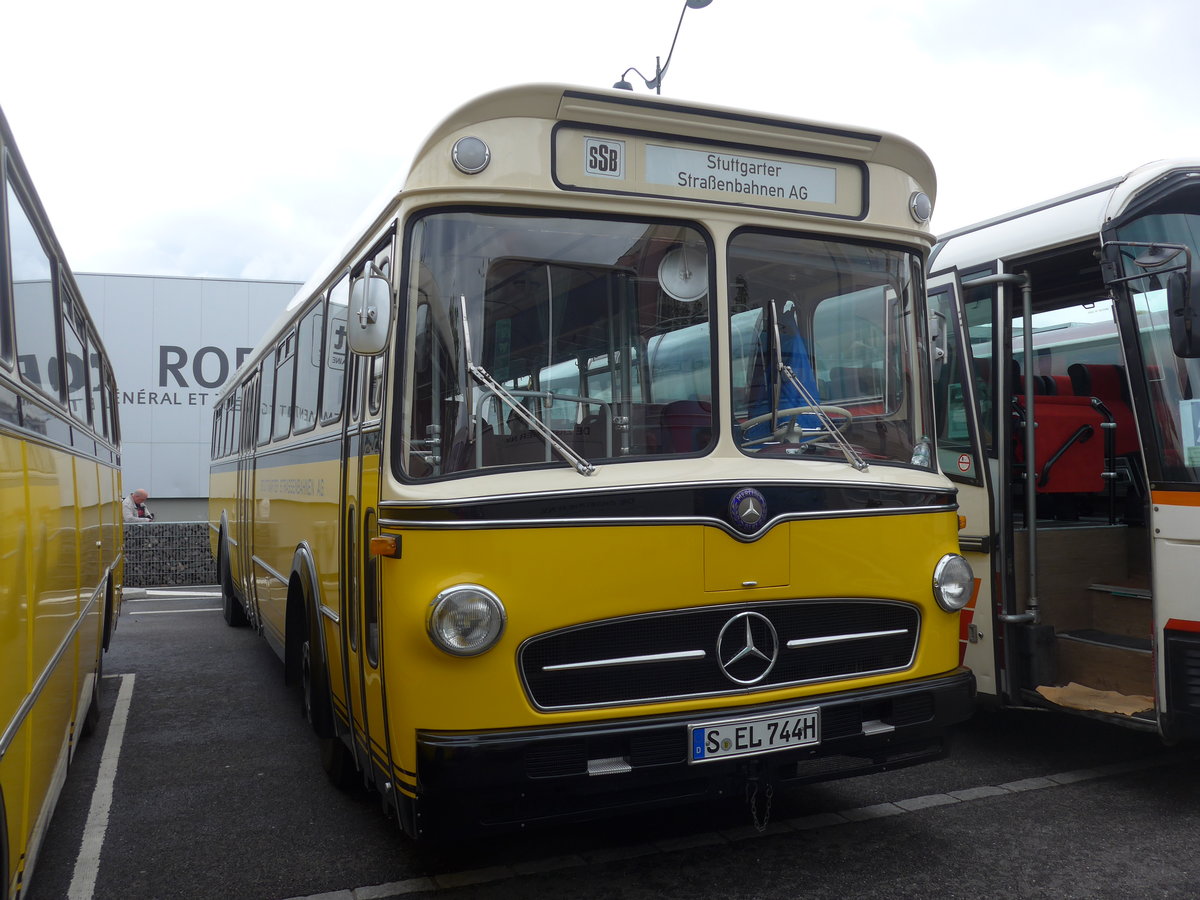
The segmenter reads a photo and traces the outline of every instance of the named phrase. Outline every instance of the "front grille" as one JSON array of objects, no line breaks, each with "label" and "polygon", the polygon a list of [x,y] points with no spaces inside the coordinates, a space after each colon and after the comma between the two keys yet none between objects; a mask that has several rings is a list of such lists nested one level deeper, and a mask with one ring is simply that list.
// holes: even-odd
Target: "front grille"
[{"label": "front grille", "polygon": [[[920,612],[912,605],[884,600],[817,600],[698,608],[600,621],[531,638],[522,645],[519,655],[521,674],[531,703],[542,709],[606,706],[773,689],[787,685],[853,678],[905,669],[912,664],[919,636]],[[774,662],[763,676],[766,660],[772,640],[777,648]],[[736,660],[736,651],[748,645],[754,649]],[[764,618],[774,630],[775,638],[769,637]]]}]

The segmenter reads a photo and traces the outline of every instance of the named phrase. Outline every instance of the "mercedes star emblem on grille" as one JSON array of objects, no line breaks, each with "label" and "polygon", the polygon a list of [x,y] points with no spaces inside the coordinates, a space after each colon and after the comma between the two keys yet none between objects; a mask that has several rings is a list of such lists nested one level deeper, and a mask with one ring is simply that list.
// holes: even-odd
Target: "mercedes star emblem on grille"
[{"label": "mercedes star emblem on grille", "polygon": [[767,516],[767,507],[763,494],[754,488],[744,488],[733,495],[729,504],[729,514],[732,524],[739,530],[746,534],[752,534],[757,531],[765,524]]},{"label": "mercedes star emblem on grille", "polygon": [[758,683],[764,679],[774,666],[778,653],[778,637],[772,622],[758,612],[742,612],[731,618],[723,627],[718,637],[717,648],[718,660],[722,670],[731,681],[746,685]]}]

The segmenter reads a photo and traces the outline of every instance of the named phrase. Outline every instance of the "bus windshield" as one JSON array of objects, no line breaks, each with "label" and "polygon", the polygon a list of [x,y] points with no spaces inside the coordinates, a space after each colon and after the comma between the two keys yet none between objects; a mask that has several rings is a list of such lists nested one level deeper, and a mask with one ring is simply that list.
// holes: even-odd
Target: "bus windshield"
[{"label": "bus windshield", "polygon": [[745,232],[731,240],[729,257],[733,399],[739,445],[745,453],[927,464],[926,411],[915,399],[920,396],[913,381],[914,353],[924,360],[923,342],[917,340],[912,290],[919,285],[917,257],[908,252],[829,239]]},{"label": "bus windshield", "polygon": [[403,466],[408,477],[423,479],[496,467],[540,463],[563,464],[568,452],[588,461],[701,452],[711,445],[713,384],[707,244],[697,228],[648,221],[446,212],[426,215],[413,227],[410,248],[410,356],[407,363]]},{"label": "bus windshield", "polygon": [[[1135,320],[1151,405],[1155,412],[1152,420],[1164,482],[1200,483],[1200,396],[1195,392],[1200,380],[1200,359],[1182,359],[1175,356],[1169,331],[1165,279],[1138,265],[1134,260],[1145,247],[1121,247],[1124,276],[1139,276],[1127,283]],[[1200,216],[1182,213],[1145,215],[1118,229],[1117,240],[1150,243],[1158,241],[1189,246],[1194,258],[1200,248]],[[1159,268],[1169,269],[1180,262],[1181,256]]]}]

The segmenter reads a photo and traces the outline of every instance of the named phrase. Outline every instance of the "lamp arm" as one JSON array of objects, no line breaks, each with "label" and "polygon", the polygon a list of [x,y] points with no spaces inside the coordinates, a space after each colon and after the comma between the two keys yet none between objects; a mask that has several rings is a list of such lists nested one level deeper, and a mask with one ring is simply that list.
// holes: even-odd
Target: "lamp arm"
[{"label": "lamp arm", "polygon": [[647,87],[657,90],[661,89],[661,83],[668,69],[681,28],[683,20],[689,6],[685,0],[673,39],[668,54],[666,61],[656,72],[656,77],[651,81],[647,81]]}]

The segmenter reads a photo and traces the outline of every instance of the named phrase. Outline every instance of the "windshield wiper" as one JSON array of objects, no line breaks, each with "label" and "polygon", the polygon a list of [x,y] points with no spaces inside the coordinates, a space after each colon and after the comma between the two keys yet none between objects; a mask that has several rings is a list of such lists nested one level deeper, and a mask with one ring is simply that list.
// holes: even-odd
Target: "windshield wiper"
[{"label": "windshield wiper", "polygon": [[778,431],[778,414],[780,407],[783,377],[797,390],[808,409],[805,414],[809,412],[817,416],[826,432],[842,452],[849,464],[858,471],[866,471],[869,467],[865,460],[841,433],[826,410],[822,407],[811,391],[804,385],[791,366],[783,362],[782,344],[779,325],[779,316],[775,300],[769,302],[771,337],[773,345],[775,367],[780,376],[776,383],[772,399],[772,431]]},{"label": "windshield wiper", "polygon": [[538,417],[532,413],[500,383],[493,378],[485,369],[472,361],[472,356],[465,295],[460,295],[460,306],[465,359],[468,373],[483,386],[489,389],[514,411],[531,430],[540,435],[559,455],[582,475],[589,476],[596,472],[597,468],[579,454],[564,440]]}]

